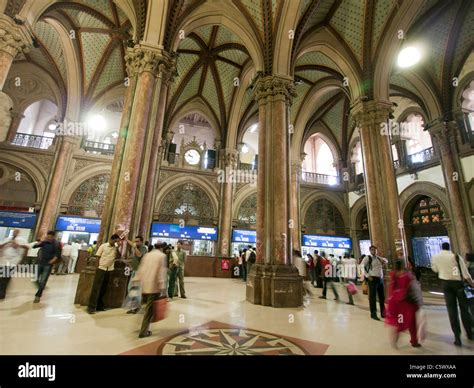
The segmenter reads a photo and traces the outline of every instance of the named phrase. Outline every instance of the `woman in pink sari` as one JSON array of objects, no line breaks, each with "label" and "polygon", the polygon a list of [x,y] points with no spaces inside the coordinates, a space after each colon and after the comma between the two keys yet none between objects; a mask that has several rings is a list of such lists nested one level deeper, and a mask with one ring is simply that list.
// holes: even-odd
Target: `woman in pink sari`
[{"label": "woman in pink sari", "polygon": [[420,347],[417,336],[417,330],[416,313],[420,306],[416,296],[417,290],[416,284],[411,284],[416,281],[411,272],[404,271],[404,263],[401,259],[394,262],[394,269],[390,274],[389,297],[387,303],[386,316],[385,323],[393,327],[391,334],[392,345],[396,348],[399,335],[401,331],[409,330],[410,336],[410,342],[413,347]]}]

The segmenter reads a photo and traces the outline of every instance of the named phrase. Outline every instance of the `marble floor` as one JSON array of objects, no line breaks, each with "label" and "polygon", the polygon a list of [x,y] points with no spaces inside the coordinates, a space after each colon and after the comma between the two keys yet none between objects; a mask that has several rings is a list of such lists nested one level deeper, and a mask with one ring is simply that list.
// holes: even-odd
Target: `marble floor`
[{"label": "marble floor", "polygon": [[35,285],[28,279],[12,279],[6,298],[0,302],[0,354],[98,355],[103,354],[314,354],[339,355],[474,355],[474,343],[463,338],[463,348],[457,348],[452,344],[453,338],[443,300],[435,297],[426,296],[424,309],[427,319],[427,337],[421,348],[411,348],[407,334],[401,334],[398,349],[392,349],[388,339],[388,330],[384,324],[370,319],[367,297],[359,293],[355,298],[356,306],[347,305],[344,300],[335,302],[330,291],[328,300],[318,299],[321,289],[314,289],[314,295],[305,299],[304,308],[278,309],[253,305],[245,301],[245,285],[237,279],[185,278],[187,299],[175,299],[168,304],[167,318],[151,326],[153,336],[142,339],[137,338],[142,318],[141,314],[127,315],[123,309],[116,309],[91,315],[86,314],[85,307],[74,306],[73,302],[79,275],[51,276],[40,304],[33,304]]}]

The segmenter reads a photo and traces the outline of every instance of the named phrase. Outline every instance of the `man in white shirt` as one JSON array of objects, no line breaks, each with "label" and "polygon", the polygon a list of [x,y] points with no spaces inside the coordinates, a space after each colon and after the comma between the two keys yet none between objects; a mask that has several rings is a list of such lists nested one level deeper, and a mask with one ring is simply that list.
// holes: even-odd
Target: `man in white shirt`
[{"label": "man in white shirt", "polygon": [[61,254],[61,258],[62,260],[59,266],[57,274],[60,275],[66,275],[67,270],[69,263],[71,254],[71,250],[72,246],[68,243],[65,243],[62,248]]},{"label": "man in white shirt", "polygon": [[99,261],[95,276],[87,311],[90,314],[95,314],[96,311],[105,311],[105,307],[103,299],[106,292],[110,274],[114,269],[114,262],[119,256],[119,252],[116,244],[119,242],[120,238],[118,234],[113,234],[110,238],[108,242],[101,245],[95,254],[95,256],[99,257]]},{"label": "man in white shirt", "polygon": [[0,242],[0,299],[4,299],[6,295],[6,291],[11,278],[11,270],[16,267],[22,259],[25,253],[29,248],[25,240],[19,237],[20,230],[14,229],[12,237],[7,238]]},{"label": "man in white shirt", "polygon": [[455,340],[454,344],[457,346],[462,346],[460,337],[461,333],[461,329],[458,314],[458,302],[461,314],[461,319],[467,335],[468,339],[473,340],[472,325],[472,319],[467,299],[464,293],[464,280],[472,285],[472,280],[465,263],[463,259],[451,252],[449,243],[443,243],[441,252],[432,257],[432,270],[437,273],[439,278],[442,282],[444,296],[448,312],[451,327],[455,336]]},{"label": "man in white shirt", "polygon": [[377,255],[377,247],[373,246],[369,247],[370,254],[364,258],[361,264],[364,270],[364,276],[368,278],[369,294],[369,301],[371,318],[375,320],[381,320],[377,317],[376,298],[378,294],[381,317],[385,318],[385,308],[384,304],[385,300],[384,284],[383,279],[383,266],[388,263],[388,259],[378,256]]},{"label": "man in white shirt", "polygon": [[68,273],[72,274],[73,273],[75,272],[76,265],[78,257],[79,251],[81,247],[78,240],[77,240],[71,244],[71,254],[68,269]]}]

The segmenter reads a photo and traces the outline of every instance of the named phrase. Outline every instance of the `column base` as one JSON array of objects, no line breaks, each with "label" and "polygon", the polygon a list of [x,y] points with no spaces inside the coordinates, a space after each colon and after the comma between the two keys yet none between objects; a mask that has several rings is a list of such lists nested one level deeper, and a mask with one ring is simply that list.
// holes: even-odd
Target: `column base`
[{"label": "column base", "polygon": [[253,304],[275,307],[300,307],[303,303],[303,280],[294,266],[280,265],[270,265],[256,264],[252,266],[247,282],[246,295],[247,301]]}]

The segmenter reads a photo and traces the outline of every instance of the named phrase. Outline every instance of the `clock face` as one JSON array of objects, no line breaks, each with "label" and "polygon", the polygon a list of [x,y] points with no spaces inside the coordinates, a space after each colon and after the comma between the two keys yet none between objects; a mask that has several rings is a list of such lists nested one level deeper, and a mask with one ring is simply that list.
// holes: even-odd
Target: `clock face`
[{"label": "clock face", "polygon": [[191,165],[196,165],[199,163],[200,159],[200,155],[198,151],[193,149],[191,149],[186,152],[184,156],[187,163]]}]

